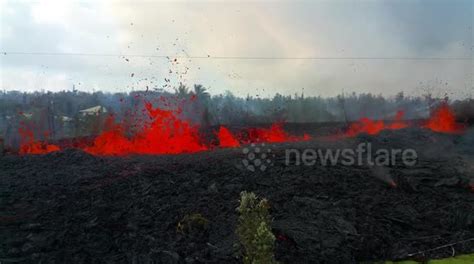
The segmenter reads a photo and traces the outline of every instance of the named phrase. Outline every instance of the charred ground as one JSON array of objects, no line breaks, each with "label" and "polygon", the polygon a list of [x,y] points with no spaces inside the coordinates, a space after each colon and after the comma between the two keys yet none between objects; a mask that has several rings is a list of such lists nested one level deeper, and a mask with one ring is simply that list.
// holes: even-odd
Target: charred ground
[{"label": "charred ground", "polygon": [[[193,154],[178,155],[114,157],[96,157],[77,150],[69,150],[37,156],[22,156],[8,155],[0,158],[0,262],[60,263],[148,263],[153,260],[157,263],[239,263],[235,232],[238,200],[240,191],[253,191],[271,202],[272,227],[277,239],[276,258],[285,263],[346,263],[413,258],[424,259],[474,251],[474,195],[469,186],[474,183],[474,130],[461,135],[438,134],[427,130],[411,128],[384,132],[376,136],[362,136],[334,141],[316,139],[312,141],[269,145],[275,155],[272,166],[263,172],[253,172],[246,170],[242,163],[243,156],[241,148],[218,150]],[[394,188],[373,174],[368,166],[285,166],[285,149],[331,149],[357,146],[360,142],[371,142],[374,148],[414,148],[419,154],[418,164],[413,167],[399,165],[388,168],[389,173],[398,186]],[[185,233],[177,232],[177,224],[187,215],[198,213],[210,221],[208,227]],[[435,250],[431,249],[452,243],[456,244]]]}]

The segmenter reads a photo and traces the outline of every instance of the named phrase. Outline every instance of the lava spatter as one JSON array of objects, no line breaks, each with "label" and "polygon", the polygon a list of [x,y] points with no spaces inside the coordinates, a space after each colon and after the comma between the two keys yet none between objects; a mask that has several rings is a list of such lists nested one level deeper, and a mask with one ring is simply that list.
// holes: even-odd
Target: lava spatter
[{"label": "lava spatter", "polygon": [[383,120],[373,120],[365,117],[360,119],[359,121],[351,124],[346,132],[346,136],[352,137],[362,133],[365,133],[371,135],[375,135],[379,134],[382,130],[393,130],[402,129],[408,127],[408,124],[403,120],[404,112],[402,111],[398,111],[393,121],[389,123],[384,122]]},{"label": "lava spatter", "polygon": [[217,134],[219,142],[219,147],[225,148],[234,147],[239,147],[240,145],[239,141],[232,133],[229,129],[221,125]]},{"label": "lava spatter", "polygon": [[201,142],[198,127],[178,118],[179,111],[165,110],[158,108],[154,108],[151,103],[147,102],[145,104],[146,113],[149,119],[137,133],[129,138],[125,135],[125,131],[122,124],[117,124],[101,134],[95,139],[93,145],[84,149],[85,151],[95,155],[118,155],[141,154],[169,154],[190,153],[207,150],[209,148]]},{"label": "lava spatter", "polygon": [[424,127],[436,132],[445,133],[461,133],[463,130],[463,125],[456,123],[456,121],[454,113],[447,103],[443,103],[436,109],[432,112],[430,118],[424,126]]},{"label": "lava spatter", "polygon": [[[56,151],[60,150],[59,146],[53,144],[49,144],[35,139],[34,132],[30,129],[23,125],[23,126],[19,128],[20,140],[20,144],[19,153],[20,155],[31,154],[45,154]],[[47,135],[47,133],[44,134]]]}]

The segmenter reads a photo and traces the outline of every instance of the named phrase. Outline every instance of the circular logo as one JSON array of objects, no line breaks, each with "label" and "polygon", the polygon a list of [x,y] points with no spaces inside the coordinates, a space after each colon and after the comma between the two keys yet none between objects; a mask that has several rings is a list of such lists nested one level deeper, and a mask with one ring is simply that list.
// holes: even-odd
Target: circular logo
[{"label": "circular logo", "polygon": [[257,145],[253,142],[249,147],[245,147],[242,151],[245,157],[242,161],[243,165],[250,171],[255,172],[256,170],[265,171],[273,163],[271,158],[275,156],[274,155],[269,147],[266,147],[265,143]]}]

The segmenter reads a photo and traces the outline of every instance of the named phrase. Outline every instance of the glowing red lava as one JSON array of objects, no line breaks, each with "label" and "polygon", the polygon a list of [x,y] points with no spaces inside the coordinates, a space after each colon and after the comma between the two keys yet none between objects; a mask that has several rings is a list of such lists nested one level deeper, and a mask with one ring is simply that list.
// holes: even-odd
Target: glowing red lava
[{"label": "glowing red lava", "polygon": [[424,127],[436,132],[447,133],[461,133],[463,130],[463,125],[456,123],[454,112],[450,108],[447,103],[443,103],[435,110],[431,114],[430,118],[424,126]]},{"label": "glowing red lava", "polygon": [[34,136],[34,132],[29,129],[25,127],[20,127],[19,132],[21,139],[19,152],[21,155],[28,154],[46,154],[51,152],[58,151],[60,150],[59,146],[51,144],[49,144],[35,140]]},{"label": "glowing red lava", "polygon": [[362,118],[357,122],[351,124],[346,132],[346,136],[355,136],[359,134],[364,133],[371,135],[375,135],[379,133],[384,130],[395,130],[404,128],[409,127],[407,123],[403,121],[404,111],[398,111],[394,119],[395,120],[388,124],[381,120],[372,120],[368,118]]},{"label": "glowing red lava", "polygon": [[403,122],[404,112],[400,110],[398,110],[393,122],[388,125],[388,129],[396,130],[399,129],[407,128],[409,126],[404,120]]},{"label": "glowing red lava", "polygon": [[[124,119],[121,123],[116,123],[114,116],[109,116],[106,122],[106,130],[96,137],[91,145],[79,148],[93,155],[114,156],[121,156],[133,154],[168,154],[191,153],[208,150],[213,148],[212,144],[205,142],[199,133],[199,127],[191,124],[190,122],[182,120],[178,117],[182,111],[178,106],[178,110],[165,110],[158,108],[154,108],[151,103],[145,102],[144,113],[146,117],[144,121],[140,116],[133,119],[139,123],[143,121],[142,125],[132,125]],[[221,126],[216,133],[219,142],[218,146],[223,148],[238,147],[242,144],[257,142],[264,142],[273,143],[306,140],[312,138],[306,134],[302,137],[292,136],[284,131],[281,123],[273,124],[270,128],[250,128],[240,132],[239,135],[247,134],[247,137],[235,136],[226,126]],[[33,134],[32,130],[20,129],[20,133],[23,139],[19,154],[45,154],[51,152],[60,150],[59,146],[48,144],[34,140]],[[127,128],[139,126],[138,131],[130,136]]]},{"label": "glowing red lava", "polygon": [[93,145],[84,149],[87,152],[96,155],[117,155],[140,154],[167,154],[190,153],[207,150],[209,148],[203,144],[200,139],[198,127],[192,125],[188,122],[181,120],[177,117],[178,111],[165,110],[158,108],[153,108],[151,103],[146,102],[145,105],[149,119],[144,126],[143,129],[130,138],[125,135],[122,124],[113,125],[111,129],[99,135],[94,141]]},{"label": "glowing red lava", "polygon": [[231,147],[238,147],[241,145],[240,144],[237,138],[232,134],[230,130],[223,126],[220,126],[219,130],[217,135],[219,140],[219,146],[224,148]]},{"label": "glowing red lava", "polygon": [[306,134],[302,137],[292,136],[285,132],[283,128],[283,123],[275,123],[269,128],[252,128],[248,129],[248,142],[259,142],[278,143],[296,141],[309,140],[310,136]]},{"label": "glowing red lava", "polygon": [[[125,121],[117,124],[112,116],[107,120],[107,129],[95,138],[90,146],[80,148],[93,155],[115,155],[120,156],[132,154],[168,154],[191,153],[212,149],[213,145],[204,141],[199,132],[199,127],[179,118],[182,111],[180,107],[176,110],[166,110],[156,107],[155,109],[151,103],[145,102],[144,114],[145,120],[139,117],[134,118],[135,121],[143,121],[138,130],[130,135],[127,131],[131,124]],[[258,142],[275,143],[301,141],[312,139],[307,133],[302,136],[294,136],[287,133],[283,128],[283,123],[277,123],[268,128],[249,128],[235,135],[227,127],[221,126],[216,134],[219,141],[218,146],[224,148],[238,147],[243,144]],[[358,122],[352,123],[344,135],[349,136],[355,136],[361,133],[375,135],[384,130],[394,130],[408,127],[408,123],[403,120],[403,112],[399,111],[392,122],[362,118]],[[434,111],[428,121],[422,126],[436,132],[449,133],[457,133],[462,132],[463,126],[455,122],[454,114],[447,104],[443,104]],[[35,140],[32,130],[22,126],[19,131],[21,138],[19,154],[44,154],[60,150],[59,146]]]},{"label": "glowing red lava", "polygon": [[361,118],[359,121],[351,124],[346,133],[346,135],[351,136],[355,136],[362,133],[366,133],[370,135],[375,135],[379,133],[386,128],[383,121],[375,121],[368,118]]}]

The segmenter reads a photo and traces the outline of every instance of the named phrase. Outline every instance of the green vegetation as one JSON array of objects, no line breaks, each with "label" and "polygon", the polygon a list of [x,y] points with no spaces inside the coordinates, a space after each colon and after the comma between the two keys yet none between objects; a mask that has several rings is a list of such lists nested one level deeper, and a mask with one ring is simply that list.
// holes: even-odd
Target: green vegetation
[{"label": "green vegetation", "polygon": [[[473,264],[474,262],[474,254],[469,254],[471,255],[462,255],[450,258],[434,260],[431,260],[424,263],[428,264]],[[387,264],[417,264],[421,262],[411,261],[410,261],[390,262],[392,261],[384,263]]]},{"label": "green vegetation", "polygon": [[237,210],[240,214],[238,222],[238,226],[236,232],[240,241],[243,259],[243,264],[266,264],[277,263],[274,258],[274,248],[275,236],[272,234],[270,225],[271,219],[268,211],[269,207],[268,201],[264,199],[259,200],[255,194],[251,192],[241,192],[240,204]]}]

